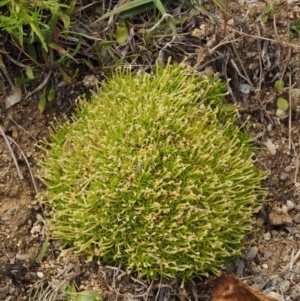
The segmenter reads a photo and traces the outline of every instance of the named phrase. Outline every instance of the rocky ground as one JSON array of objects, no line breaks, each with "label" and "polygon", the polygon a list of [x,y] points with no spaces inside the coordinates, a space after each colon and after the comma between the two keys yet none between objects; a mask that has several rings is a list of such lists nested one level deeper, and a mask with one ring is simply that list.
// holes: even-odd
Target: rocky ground
[{"label": "rocky ground", "polygon": [[[196,68],[199,72],[226,80],[230,79],[228,101],[234,103],[239,107],[241,124],[248,120],[249,132],[255,137],[257,165],[270,173],[264,184],[269,193],[263,208],[255,218],[254,231],[245,241],[245,252],[242,257],[226,267],[226,272],[231,272],[248,284],[267,294],[272,293],[282,300],[300,300],[300,246],[300,203],[299,146],[300,128],[300,68],[300,46],[298,33],[290,29],[300,17],[300,1],[275,1],[273,14],[268,12],[268,1],[241,0],[232,2],[226,14],[210,1],[203,3],[205,8],[197,8],[193,5],[175,7],[171,5],[167,6],[168,13],[182,20],[177,26],[179,37],[164,36],[156,40],[155,46],[145,43],[142,25],[150,27],[151,22],[145,24],[147,15],[128,23],[132,33],[125,44],[119,45],[114,49],[118,57],[131,63],[134,68],[149,70],[156,60],[164,62],[170,55],[175,60]],[[36,146],[39,141],[49,137],[49,125],[56,118],[62,122],[72,113],[76,97],[87,90],[84,79],[92,75],[100,78],[105,70],[100,65],[91,70],[83,70],[79,77],[63,84],[59,76],[55,78],[57,100],[48,104],[42,114],[37,107],[37,94],[29,95],[39,82],[32,82],[22,88],[23,96],[20,102],[8,108],[5,107],[6,97],[11,94],[9,83],[3,80],[0,92],[0,272],[5,277],[0,277],[0,300],[64,300],[66,288],[62,289],[62,285],[71,281],[78,290],[98,290],[105,300],[210,300],[210,289],[206,282],[194,279],[183,287],[176,281],[161,281],[148,284],[128,274],[119,267],[101,266],[81,258],[73,258],[60,250],[60,242],[52,241],[41,264],[36,261],[45,237],[45,216],[36,194],[45,187],[37,180],[38,169],[37,162],[42,159],[43,154]],[[278,114],[276,102],[279,95],[291,102],[290,110]],[[10,77],[15,78],[22,70],[3,55]],[[274,81],[282,78],[285,84],[283,91],[279,92],[274,88]],[[11,49],[10,56],[17,60],[20,55]],[[12,152],[16,157],[19,173],[13,160]]]}]

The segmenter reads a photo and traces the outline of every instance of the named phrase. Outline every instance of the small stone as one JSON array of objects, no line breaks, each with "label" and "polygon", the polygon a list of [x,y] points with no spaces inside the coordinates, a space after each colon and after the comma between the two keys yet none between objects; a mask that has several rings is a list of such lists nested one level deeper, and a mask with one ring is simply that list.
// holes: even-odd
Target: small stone
[{"label": "small stone", "polygon": [[288,179],[288,174],[284,172],[279,175],[279,180],[282,182],[286,182]]},{"label": "small stone", "polygon": [[275,238],[278,236],[279,232],[276,230],[271,230],[272,237]]},{"label": "small stone", "polygon": [[234,262],[230,262],[226,264],[225,267],[225,271],[228,273],[233,273],[235,269],[235,267]]},{"label": "small stone", "polygon": [[245,257],[246,260],[249,261],[253,260],[256,256],[258,253],[258,247],[256,246],[254,246],[250,248],[247,253]]},{"label": "small stone", "polygon": [[283,278],[279,277],[274,277],[276,278],[272,279],[272,286],[273,286],[277,287],[279,284],[280,283],[283,281]]},{"label": "small stone", "polygon": [[276,155],[277,149],[275,144],[269,139],[268,138],[265,144],[268,149],[272,155]]},{"label": "small stone", "polygon": [[271,233],[269,232],[265,233],[263,236],[264,240],[268,241],[271,240]]},{"label": "small stone", "polygon": [[39,278],[43,278],[44,276],[45,275],[41,272],[37,272],[38,279]]},{"label": "small stone", "polygon": [[266,248],[264,245],[260,245],[259,244],[258,249],[259,254],[264,255],[267,249]]},{"label": "small stone", "polygon": [[291,210],[295,208],[295,206],[294,202],[293,202],[289,200],[287,200],[286,205],[289,211],[290,210]]},{"label": "small stone", "polygon": [[264,269],[268,269],[268,264],[264,263],[266,264],[262,264],[262,266]]},{"label": "small stone", "polygon": [[293,221],[297,224],[300,224],[300,214],[298,214],[293,217]]},{"label": "small stone", "polygon": [[270,292],[267,296],[268,297],[274,298],[278,300],[279,301],[285,301],[284,297],[278,293],[274,292]]},{"label": "small stone", "polygon": [[265,253],[265,259],[268,259],[273,256],[273,252],[271,250],[267,250]]},{"label": "small stone", "polygon": [[290,286],[291,283],[289,282],[291,281],[285,280],[281,283],[280,284],[280,291],[283,293],[285,293],[289,290]]},{"label": "small stone", "polygon": [[267,131],[270,132],[273,130],[273,126],[270,122],[267,126]]},{"label": "small stone", "polygon": [[17,254],[16,257],[16,259],[23,261],[31,257],[27,254]]},{"label": "small stone", "polygon": [[278,212],[272,211],[269,215],[269,220],[271,225],[275,226],[280,225],[292,226],[292,220],[290,216],[289,216],[287,212],[281,211],[282,212],[276,211]]},{"label": "small stone", "polygon": [[262,217],[258,217],[256,220],[256,223],[259,228],[263,228],[264,223],[264,219]]},{"label": "small stone", "polygon": [[289,212],[288,211],[288,207],[286,205],[282,205],[281,211],[285,213]]}]

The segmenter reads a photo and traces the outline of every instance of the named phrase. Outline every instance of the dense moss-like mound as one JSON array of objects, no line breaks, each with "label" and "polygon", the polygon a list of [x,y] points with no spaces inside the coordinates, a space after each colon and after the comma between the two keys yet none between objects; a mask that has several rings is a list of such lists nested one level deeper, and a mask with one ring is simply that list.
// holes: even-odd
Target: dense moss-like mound
[{"label": "dense moss-like mound", "polygon": [[150,280],[160,276],[190,278],[212,272],[217,272],[226,260],[240,253],[244,234],[251,229],[252,214],[258,211],[261,205],[264,192],[260,185],[263,176],[253,164],[250,140],[234,123],[237,117],[236,107],[222,105],[226,85],[214,79],[202,79],[195,75],[188,75],[178,66],[157,67],[156,74],[152,76],[144,73],[133,75],[127,70],[120,70],[103,84],[98,92],[87,102],[84,98],[79,101],[78,111],[71,121],[54,129],[51,139],[44,148],[46,154],[41,166],[41,176],[47,187],[42,196],[45,203],[50,205],[52,210],[49,226],[49,237],[62,240],[78,254],[86,254],[90,257],[97,257],[102,263],[121,263],[130,271],[135,271]]}]

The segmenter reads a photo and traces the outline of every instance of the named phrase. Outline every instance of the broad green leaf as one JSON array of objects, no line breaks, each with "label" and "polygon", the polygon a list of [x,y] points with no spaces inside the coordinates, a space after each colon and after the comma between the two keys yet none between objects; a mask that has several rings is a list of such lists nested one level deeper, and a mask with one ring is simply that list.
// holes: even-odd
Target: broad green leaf
[{"label": "broad green leaf", "polygon": [[291,26],[291,30],[293,30],[297,32],[299,35],[300,33],[300,19],[299,19]]},{"label": "broad green leaf", "polygon": [[16,77],[14,80],[15,84],[19,86],[23,85],[29,82],[31,80],[28,78],[24,78]]},{"label": "broad green leaf", "polygon": [[26,43],[27,52],[32,59],[36,61],[37,59],[37,55],[36,50],[34,45],[30,43]]}]

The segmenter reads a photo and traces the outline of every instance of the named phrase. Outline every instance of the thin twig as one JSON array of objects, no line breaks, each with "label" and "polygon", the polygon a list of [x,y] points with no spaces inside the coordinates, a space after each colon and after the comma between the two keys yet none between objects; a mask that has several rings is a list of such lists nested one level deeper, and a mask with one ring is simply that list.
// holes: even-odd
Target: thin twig
[{"label": "thin twig", "polygon": [[20,179],[23,180],[24,178],[20,169],[16,158],[10,144],[8,140],[8,138],[5,134],[1,126],[0,127],[0,133],[4,139],[7,145],[7,146],[11,153],[11,155],[15,164],[18,174]]},{"label": "thin twig", "polygon": [[291,74],[289,74],[289,125],[288,136],[289,134],[288,140],[288,144],[289,152],[291,152],[291,137],[292,121],[291,114],[292,98],[292,89],[291,78]]},{"label": "thin twig", "polygon": [[20,125],[14,120],[10,117],[8,116],[9,119],[17,126],[21,129],[34,140],[37,142],[39,141],[36,139],[27,131]]},{"label": "thin twig", "polygon": [[25,98],[24,99],[24,100],[28,98],[36,92],[42,89],[47,83],[52,73],[52,70],[49,70],[49,71],[44,79],[36,89],[33,89],[35,90],[27,94]]},{"label": "thin twig", "polygon": [[[291,271],[290,270],[290,263],[288,263],[282,270],[282,272],[293,272]],[[299,251],[297,253],[294,257],[294,263],[299,259],[300,255],[300,248]]]},{"label": "thin twig", "polygon": [[247,37],[251,37],[255,39],[263,40],[272,42],[281,44],[287,46],[289,46],[295,48],[300,49],[300,45],[290,43],[282,41],[274,40],[276,39],[267,38],[260,36],[253,35],[242,32],[238,30],[231,28],[232,31],[240,34]]},{"label": "thin twig", "polygon": [[[16,141],[12,138],[8,136],[7,135],[7,139],[11,141],[11,143],[12,143],[17,147],[24,159],[29,170],[29,171],[34,188],[36,193],[38,193],[38,189],[32,172],[30,166],[30,165],[25,155],[25,154],[21,148]],[[1,126],[0,128],[1,130]]]}]

